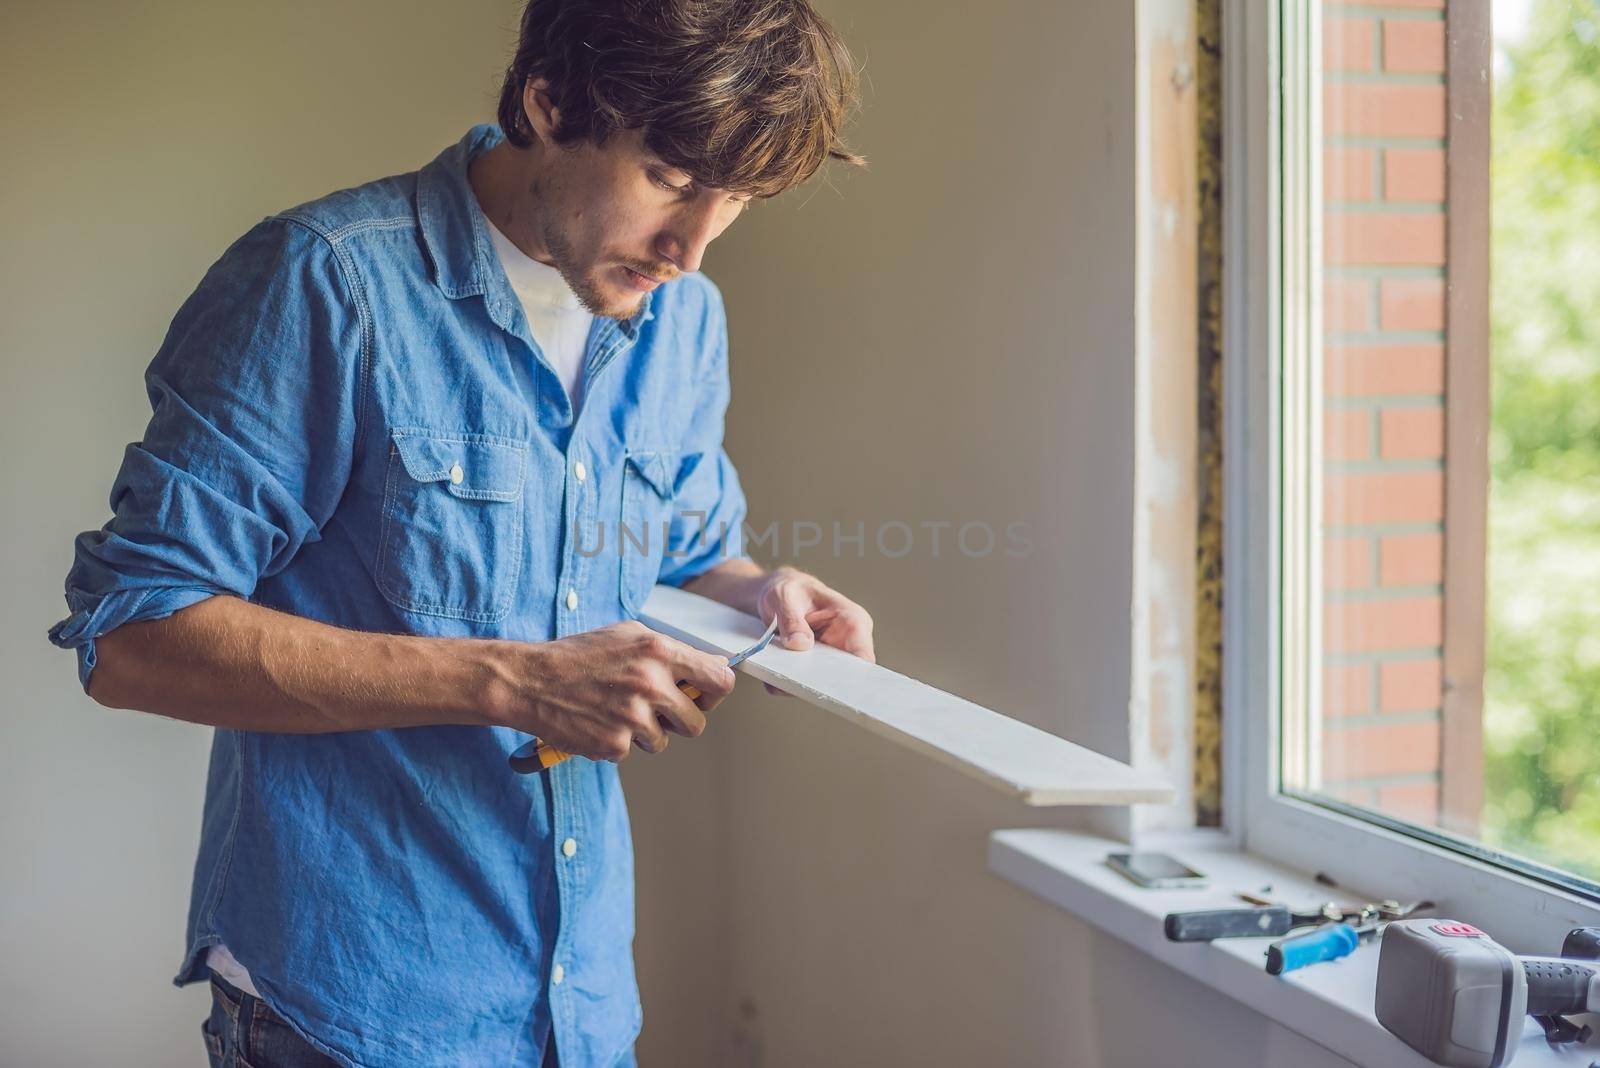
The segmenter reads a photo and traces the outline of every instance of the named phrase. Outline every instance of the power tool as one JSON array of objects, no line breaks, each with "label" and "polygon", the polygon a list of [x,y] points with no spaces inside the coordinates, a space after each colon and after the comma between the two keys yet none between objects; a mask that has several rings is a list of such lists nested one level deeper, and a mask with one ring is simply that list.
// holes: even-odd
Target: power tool
[{"label": "power tool", "polygon": [[1589,1032],[1565,1020],[1562,1014],[1600,1011],[1600,928],[1578,928],[1568,934],[1561,957],[1518,957],[1472,925],[1449,920],[1424,919],[1391,921],[1382,935],[1375,999],[1375,1014],[1382,1025],[1432,1062],[1454,1068],[1502,1068],[1514,1057],[1526,1016],[1534,1015],[1552,1041],[1583,1041]]}]

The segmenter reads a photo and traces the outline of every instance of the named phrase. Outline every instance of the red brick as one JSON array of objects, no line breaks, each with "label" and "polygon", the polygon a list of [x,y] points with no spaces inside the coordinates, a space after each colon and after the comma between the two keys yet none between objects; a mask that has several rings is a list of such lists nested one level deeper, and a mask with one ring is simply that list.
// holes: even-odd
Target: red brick
[{"label": "red brick", "polygon": [[1354,461],[1368,459],[1372,454],[1372,413],[1365,410],[1329,410],[1324,413],[1324,458],[1333,461]]},{"label": "red brick", "polygon": [[1431,782],[1388,785],[1379,788],[1376,807],[1387,815],[1413,822],[1435,825],[1439,822],[1439,784]]},{"label": "red brick", "polygon": [[1423,85],[1367,83],[1330,83],[1324,90],[1324,132],[1330,136],[1421,137],[1445,137],[1445,88],[1441,85]]},{"label": "red brick", "polygon": [[1374,21],[1366,17],[1332,17],[1324,20],[1323,41],[1324,68],[1329,71],[1352,70],[1368,71],[1374,69]]},{"label": "red brick", "polygon": [[1445,215],[1439,211],[1414,214],[1343,212],[1329,215],[1325,221],[1325,259],[1328,264],[1363,265],[1442,265],[1445,261]]},{"label": "red brick", "polygon": [[1373,329],[1370,311],[1373,286],[1371,280],[1358,278],[1326,277],[1324,288],[1324,330],[1329,331],[1361,331]]},{"label": "red brick", "polygon": [[1445,414],[1443,408],[1387,408],[1380,413],[1380,445],[1382,459],[1435,459],[1444,456]]},{"label": "red brick", "polygon": [[1437,20],[1391,19],[1383,21],[1383,38],[1384,70],[1392,72],[1415,73],[1443,73],[1445,69],[1445,22]]},{"label": "red brick", "polygon": [[1442,278],[1387,278],[1380,282],[1380,330],[1443,330],[1445,325],[1444,298],[1444,283]]},{"label": "red brick", "polygon": [[1353,726],[1323,732],[1323,778],[1333,781],[1432,772],[1437,770],[1439,762],[1439,725],[1437,721]]},{"label": "red brick", "polygon": [[1442,661],[1436,658],[1424,660],[1387,662],[1380,666],[1380,707],[1383,712],[1414,712],[1437,709],[1442,701]]},{"label": "red brick", "polygon": [[1324,541],[1324,586],[1330,589],[1350,589],[1369,588],[1373,586],[1373,540],[1368,537],[1330,537]]},{"label": "red brick", "polygon": [[1326,665],[1323,670],[1323,716],[1328,717],[1369,714],[1373,712],[1372,689],[1374,665],[1370,664]]},{"label": "red brick", "polygon": [[1444,388],[1444,350],[1442,345],[1381,345],[1375,346],[1331,345],[1326,348],[1324,361],[1325,388],[1329,394],[1339,396],[1402,395],[1410,394],[1441,395]]},{"label": "red brick", "polygon": [[1384,185],[1384,198],[1393,201],[1416,201],[1442,204],[1446,198],[1446,157],[1443,149],[1411,149],[1389,148],[1383,153]]},{"label": "red brick", "polygon": [[1443,517],[1443,475],[1437,471],[1406,471],[1353,474],[1331,474],[1325,479],[1324,522],[1330,525],[1361,525],[1379,523],[1440,521]]},{"label": "red brick", "polygon": [[1442,627],[1441,598],[1434,596],[1330,603],[1324,608],[1324,646],[1328,652],[1369,652],[1436,647],[1441,643]]},{"label": "red brick", "polygon": [[1440,584],[1443,576],[1443,535],[1435,533],[1384,536],[1380,543],[1380,581],[1387,586],[1407,586]]},{"label": "red brick", "polygon": [[1324,151],[1324,198],[1329,202],[1369,201],[1375,198],[1373,178],[1373,150],[1366,148],[1342,148],[1330,147]]}]

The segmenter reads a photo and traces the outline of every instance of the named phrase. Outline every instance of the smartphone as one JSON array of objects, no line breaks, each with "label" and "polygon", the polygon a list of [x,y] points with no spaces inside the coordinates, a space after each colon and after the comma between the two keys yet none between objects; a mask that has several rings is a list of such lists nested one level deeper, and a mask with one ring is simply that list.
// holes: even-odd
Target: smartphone
[{"label": "smartphone", "polygon": [[1187,866],[1168,854],[1156,852],[1129,852],[1107,854],[1106,864],[1139,886],[1150,888],[1199,888],[1207,885],[1207,879],[1203,874]]}]

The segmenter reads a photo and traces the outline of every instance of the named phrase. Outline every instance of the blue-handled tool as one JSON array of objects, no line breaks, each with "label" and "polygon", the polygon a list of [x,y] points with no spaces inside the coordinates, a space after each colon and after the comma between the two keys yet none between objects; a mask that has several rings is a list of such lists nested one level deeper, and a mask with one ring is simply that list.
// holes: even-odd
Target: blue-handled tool
[{"label": "blue-handled tool", "polygon": [[1271,975],[1280,975],[1310,964],[1339,959],[1352,953],[1362,940],[1372,937],[1379,927],[1375,922],[1357,927],[1344,922],[1322,926],[1309,932],[1281,939],[1268,946],[1266,970]]}]

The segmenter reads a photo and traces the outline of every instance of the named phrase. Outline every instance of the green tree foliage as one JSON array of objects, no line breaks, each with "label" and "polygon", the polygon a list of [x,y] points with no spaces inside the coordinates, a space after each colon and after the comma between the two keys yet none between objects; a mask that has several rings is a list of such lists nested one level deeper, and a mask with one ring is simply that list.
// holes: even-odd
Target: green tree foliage
[{"label": "green tree foliage", "polygon": [[1600,0],[1535,0],[1525,37],[1508,49],[1508,63],[1495,81],[1492,122],[1491,366],[1492,392],[1488,662],[1485,683],[1485,839],[1510,850],[1600,878]]}]

